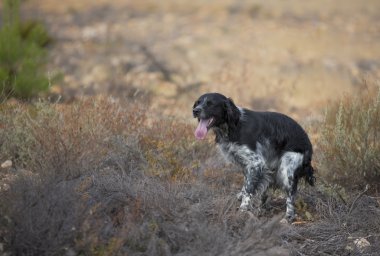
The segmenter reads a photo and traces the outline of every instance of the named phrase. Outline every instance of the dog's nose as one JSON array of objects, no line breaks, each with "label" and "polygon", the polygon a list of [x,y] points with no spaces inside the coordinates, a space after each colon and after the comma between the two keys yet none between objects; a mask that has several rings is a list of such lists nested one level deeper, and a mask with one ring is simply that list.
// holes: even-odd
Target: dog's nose
[{"label": "dog's nose", "polygon": [[193,109],[193,113],[194,117],[195,117],[200,114],[201,110],[199,107],[197,107]]}]

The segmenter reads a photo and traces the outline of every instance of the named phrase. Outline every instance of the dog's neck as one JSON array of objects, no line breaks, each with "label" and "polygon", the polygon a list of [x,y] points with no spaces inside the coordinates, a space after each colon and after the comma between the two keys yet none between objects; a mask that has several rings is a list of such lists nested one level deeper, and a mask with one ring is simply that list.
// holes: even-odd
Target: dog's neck
[{"label": "dog's neck", "polygon": [[244,111],[243,109],[239,107],[235,107],[237,111],[236,115],[238,116],[236,121],[233,123],[227,123],[229,122],[224,123],[217,127],[212,128],[215,134],[215,142],[218,143],[236,141],[238,135],[237,131],[240,124],[244,119]]},{"label": "dog's neck", "polygon": [[212,128],[215,134],[215,142],[218,143],[228,142],[229,140],[229,132],[228,125],[225,123],[218,127],[214,127]]}]

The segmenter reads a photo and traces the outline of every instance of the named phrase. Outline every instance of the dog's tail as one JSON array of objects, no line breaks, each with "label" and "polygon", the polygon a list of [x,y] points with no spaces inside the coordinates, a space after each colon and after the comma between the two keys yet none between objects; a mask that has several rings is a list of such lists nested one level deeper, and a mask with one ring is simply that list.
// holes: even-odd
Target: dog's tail
[{"label": "dog's tail", "polygon": [[303,173],[306,181],[312,186],[314,186],[316,179],[314,176],[314,169],[311,164],[311,155],[310,151],[306,151],[304,155],[303,164]]},{"label": "dog's tail", "polygon": [[305,175],[305,180],[312,186],[314,186],[316,179],[314,176],[314,170],[312,166],[311,165],[304,167]]}]

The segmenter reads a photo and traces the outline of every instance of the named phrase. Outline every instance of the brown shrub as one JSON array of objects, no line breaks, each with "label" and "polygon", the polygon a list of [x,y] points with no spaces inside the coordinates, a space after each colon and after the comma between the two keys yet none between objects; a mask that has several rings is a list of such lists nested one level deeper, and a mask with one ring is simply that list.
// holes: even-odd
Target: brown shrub
[{"label": "brown shrub", "polygon": [[[189,126],[173,120],[146,120],[143,110],[135,106],[122,107],[105,99],[96,100],[90,99],[69,105],[46,104],[2,106],[1,154],[4,159],[12,158],[15,164],[11,171],[15,178],[9,184],[9,189],[0,191],[0,242],[5,245],[5,251],[17,255],[53,255],[72,254],[95,255],[169,255],[173,254],[192,255],[196,254],[227,255],[270,250],[274,245],[276,251],[285,254],[278,236],[274,231],[280,228],[273,222],[260,221],[248,214],[235,214],[236,207],[234,178],[212,160],[207,160],[207,167],[200,164],[207,158],[214,158],[206,144],[194,143],[192,130]],[[223,184],[223,189],[219,186],[214,184]]]},{"label": "brown shrub", "polygon": [[[339,198],[326,194],[319,189],[310,191],[301,195],[313,206],[315,210],[314,214],[318,219],[314,222],[299,226],[295,226],[287,230],[282,235],[285,242],[291,251],[291,255],[376,255],[380,249],[380,240],[378,235],[380,231],[380,218],[379,203],[375,198],[361,194],[350,194],[350,199],[344,202]],[[359,239],[366,239],[370,244],[366,247],[360,247],[354,243]]]},{"label": "brown shrub", "polygon": [[337,105],[331,107],[327,112],[323,126],[320,147],[321,145],[321,169],[329,180],[351,188],[358,188],[363,187],[367,183],[371,185],[373,189],[379,191],[380,177],[380,142],[379,138],[380,124],[380,90],[367,89],[362,94],[355,96],[347,96]]},{"label": "brown shrub", "polygon": [[168,119],[164,120],[153,120],[146,134],[141,138],[140,142],[146,159],[149,164],[148,170],[155,175],[169,177],[174,180],[190,178],[193,174],[193,172],[200,168],[201,162],[209,157],[212,153],[206,143],[200,143],[195,140],[192,132],[194,128],[189,125],[182,123],[172,119]]},{"label": "brown shrub", "polygon": [[[15,164],[12,173],[15,177],[9,185],[9,189],[1,192],[1,224],[0,232],[9,251],[16,255],[61,255],[71,250],[82,250],[91,254],[101,252],[105,255],[120,247],[112,236],[105,239],[98,239],[95,248],[85,246],[100,234],[95,232],[89,237],[88,230],[102,232],[104,225],[96,226],[105,221],[95,217],[102,208],[91,196],[88,191],[91,186],[93,175],[101,170],[109,168],[126,172],[131,170],[140,169],[146,163],[139,148],[137,131],[144,122],[144,111],[131,105],[127,112],[121,106],[106,99],[87,99],[68,106],[50,104],[42,102],[32,105],[3,105],[1,119],[1,154],[4,159],[12,159]],[[83,246],[75,247],[76,243]]]},{"label": "brown shrub", "polygon": [[[301,194],[317,222],[306,227],[285,227],[279,225],[277,213],[284,212],[285,203],[283,199],[280,206],[258,218],[249,213],[241,213],[236,210],[238,203],[235,197],[241,183],[241,175],[230,171],[230,167],[224,165],[206,143],[198,143],[193,140],[193,128],[176,120],[147,118],[144,109],[135,105],[125,105],[105,99],[88,99],[69,105],[59,105],[39,103],[35,105],[2,105],[1,110],[1,160],[12,158],[15,164],[9,172],[13,176],[8,189],[0,190],[0,243],[4,244],[5,251],[15,255],[229,255],[288,255],[290,250],[307,254],[307,249],[316,254],[320,251],[328,253],[346,252],[342,244],[334,244],[342,241],[352,245],[346,229],[356,237],[367,237],[372,246],[365,249],[369,252],[376,251],[379,213],[378,206],[373,200],[363,201],[364,196],[350,208],[351,200],[343,203],[324,193],[314,194]],[[358,216],[364,216],[367,221],[360,221]],[[329,243],[329,235],[336,237]]]},{"label": "brown shrub", "polygon": [[4,128],[0,131],[3,139],[1,147],[3,159],[12,159],[17,167],[40,172],[44,170],[51,172],[57,172],[70,178],[79,176],[81,171],[85,172],[107,157],[107,153],[115,142],[119,139],[124,139],[120,136],[127,133],[135,134],[144,121],[144,112],[136,107],[130,108],[126,112],[121,106],[103,98],[98,100],[90,99],[84,100],[67,106],[51,104],[42,102],[32,105],[19,105],[4,108],[2,122]]}]

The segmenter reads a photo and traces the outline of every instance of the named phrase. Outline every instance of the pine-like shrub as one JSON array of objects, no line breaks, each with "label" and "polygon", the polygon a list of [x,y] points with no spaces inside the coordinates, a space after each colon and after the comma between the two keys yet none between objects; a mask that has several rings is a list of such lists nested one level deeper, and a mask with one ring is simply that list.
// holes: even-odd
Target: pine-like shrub
[{"label": "pine-like shrub", "polygon": [[35,21],[21,22],[19,12],[20,4],[20,0],[3,0],[3,24],[0,30],[0,96],[3,100],[10,97],[14,97],[22,99],[27,99],[42,91],[48,90],[49,84],[49,80],[42,70],[45,60],[46,53],[44,48],[50,41],[47,31],[41,23]]}]

